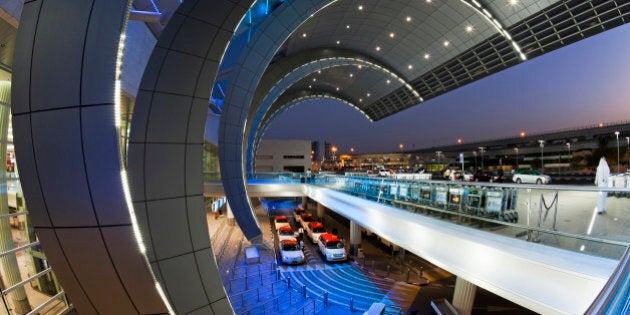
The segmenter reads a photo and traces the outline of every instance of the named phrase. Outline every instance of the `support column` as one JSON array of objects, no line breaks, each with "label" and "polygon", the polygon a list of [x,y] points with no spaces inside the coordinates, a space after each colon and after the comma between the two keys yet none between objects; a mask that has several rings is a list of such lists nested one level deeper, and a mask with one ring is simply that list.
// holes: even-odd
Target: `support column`
[{"label": "support column", "polygon": [[325,213],[325,208],[322,204],[318,203],[317,204],[317,216],[323,224],[324,221]]},{"label": "support column", "polygon": [[457,276],[454,294],[453,301],[452,305],[456,308],[460,315],[470,315],[472,311],[473,306],[477,288],[474,284],[467,281]]},{"label": "support column", "polygon": [[351,254],[353,257],[357,257],[358,253],[358,249],[361,243],[361,227],[353,221],[350,221],[350,236]]},{"label": "support column", "polygon": [[[3,287],[4,289],[22,281],[18,264],[17,258],[15,254],[9,254],[0,258],[0,264],[2,268],[4,280]],[[6,157],[7,139],[10,109],[9,100],[4,98],[0,100],[0,157]],[[31,311],[31,307],[28,300],[24,287],[22,286],[9,294],[8,297],[12,300],[13,310],[16,314],[25,314]],[[7,217],[0,220],[0,252],[5,252],[15,248],[11,231],[10,218]],[[8,203],[7,190],[3,188],[3,191],[0,195],[0,215],[7,215],[10,213]],[[3,84],[0,88],[2,92],[2,96],[6,96],[10,95],[9,91],[11,87],[10,84]],[[0,182],[3,187],[7,187],[6,179],[6,175],[1,175]],[[28,256],[27,252],[24,253]]]},{"label": "support column", "polygon": [[229,202],[226,202],[226,210],[227,220],[229,225],[235,225],[235,223],[234,214],[233,213],[230,205]]},{"label": "support column", "polygon": [[304,196],[302,198],[302,207],[305,209],[307,209],[308,201],[308,197]]}]

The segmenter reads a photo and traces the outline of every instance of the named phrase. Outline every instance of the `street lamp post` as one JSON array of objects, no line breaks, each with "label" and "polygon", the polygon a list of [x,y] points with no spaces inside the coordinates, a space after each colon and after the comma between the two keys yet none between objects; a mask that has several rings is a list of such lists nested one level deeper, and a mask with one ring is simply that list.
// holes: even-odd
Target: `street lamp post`
[{"label": "street lamp post", "polygon": [[571,151],[571,144],[572,143],[568,142],[566,144],[568,150],[569,156],[569,161],[568,159],[569,167],[569,171],[571,167],[572,158]]},{"label": "street lamp post", "polygon": [[627,151],[626,153],[628,157],[628,160],[627,173],[629,169],[630,171],[630,137],[626,137],[627,143]]},{"label": "street lamp post", "polygon": [[544,147],[545,141],[543,140],[538,140],[540,146],[541,152],[541,172],[544,173]]},{"label": "street lamp post", "polygon": [[437,161],[438,169],[440,166],[440,156],[442,152],[443,151],[436,151]]},{"label": "street lamp post", "polygon": [[475,172],[477,172],[478,165],[477,164],[477,151],[473,151],[474,158],[475,164]]},{"label": "street lamp post", "polygon": [[480,149],[481,155],[481,169],[483,172],[484,166],[484,153],[486,148],[482,146],[483,147],[478,147],[479,151]]},{"label": "street lamp post", "polygon": [[516,168],[518,171],[519,167],[519,162],[518,158],[519,148],[517,147],[515,147],[514,150],[516,154]]},{"label": "street lamp post", "polygon": [[617,173],[621,172],[620,171],[620,159],[619,142],[619,136],[620,132],[619,131],[615,131],[614,133],[616,137],[617,151]]}]

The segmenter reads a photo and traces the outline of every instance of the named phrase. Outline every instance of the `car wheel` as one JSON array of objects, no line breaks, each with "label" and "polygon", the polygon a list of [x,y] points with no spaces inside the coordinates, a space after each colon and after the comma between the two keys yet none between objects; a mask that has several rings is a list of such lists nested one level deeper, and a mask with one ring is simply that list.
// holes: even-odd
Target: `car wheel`
[{"label": "car wheel", "polygon": [[521,178],[517,178],[516,181],[517,184],[521,184],[522,182]]},{"label": "car wheel", "polygon": [[542,184],[542,180],[541,179],[537,179],[536,182],[537,185],[541,185]]}]

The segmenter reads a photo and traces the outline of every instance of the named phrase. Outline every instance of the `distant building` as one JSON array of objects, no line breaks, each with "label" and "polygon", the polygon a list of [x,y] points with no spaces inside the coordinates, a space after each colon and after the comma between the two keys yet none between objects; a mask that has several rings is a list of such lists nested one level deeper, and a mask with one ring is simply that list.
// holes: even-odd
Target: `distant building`
[{"label": "distant building", "polygon": [[302,173],[311,168],[311,154],[312,142],[309,140],[262,140],[256,153],[255,172],[296,172]]},{"label": "distant building", "polygon": [[333,156],[332,147],[333,147],[331,143],[327,142],[324,142],[324,159],[327,160],[332,160]]},{"label": "distant building", "polygon": [[311,157],[313,161],[319,160],[320,153],[319,146],[319,141],[312,141],[311,144]]}]

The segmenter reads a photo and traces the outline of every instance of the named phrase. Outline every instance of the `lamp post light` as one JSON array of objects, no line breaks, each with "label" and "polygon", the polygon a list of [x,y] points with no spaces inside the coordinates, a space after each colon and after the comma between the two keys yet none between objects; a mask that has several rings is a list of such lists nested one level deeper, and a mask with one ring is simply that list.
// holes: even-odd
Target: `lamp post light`
[{"label": "lamp post light", "polygon": [[436,151],[437,160],[438,168],[440,167],[440,156],[442,153],[442,151]]},{"label": "lamp post light", "polygon": [[627,173],[630,168],[630,137],[626,137],[627,143],[627,151],[626,153],[628,157],[628,160]]},{"label": "lamp post light", "polygon": [[402,152],[402,151],[404,147],[405,146],[401,143],[400,145],[399,143],[399,148],[401,152]]},{"label": "lamp post light", "polygon": [[538,140],[540,146],[541,152],[541,172],[544,173],[544,147],[545,141],[543,140]]},{"label": "lamp post light", "polygon": [[516,160],[515,158],[516,164],[516,168],[518,171],[519,167],[519,162],[518,157],[519,149],[520,148],[516,147],[514,149],[516,156]]},{"label": "lamp post light", "polygon": [[614,133],[616,137],[617,151],[617,173],[621,172],[620,171],[620,159],[619,142],[619,136],[620,132],[619,131],[615,131]]},{"label": "lamp post light", "polygon": [[480,149],[481,157],[481,169],[483,172],[484,166],[484,153],[486,149],[486,148],[482,146],[483,147],[478,147],[479,151]]},{"label": "lamp post light", "polygon": [[568,159],[569,165],[569,171],[571,167],[572,158],[571,151],[571,144],[572,143],[568,142],[566,144],[568,150],[569,156],[569,161]]}]

